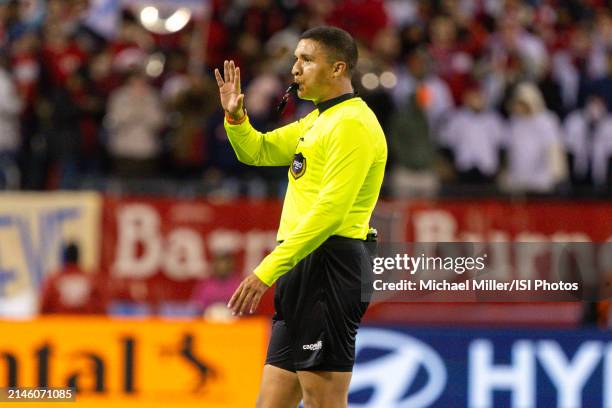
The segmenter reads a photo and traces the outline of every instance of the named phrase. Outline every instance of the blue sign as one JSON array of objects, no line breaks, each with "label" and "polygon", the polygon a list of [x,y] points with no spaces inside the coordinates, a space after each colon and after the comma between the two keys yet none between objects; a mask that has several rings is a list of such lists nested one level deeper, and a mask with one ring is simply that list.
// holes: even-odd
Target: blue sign
[{"label": "blue sign", "polygon": [[540,407],[612,407],[612,332],[589,330],[484,330],[463,328],[455,329],[413,329],[364,326],[359,331],[356,347],[357,359],[350,388],[349,405],[353,408],[376,408],[463,407],[478,408],[519,407],[523,408]]}]

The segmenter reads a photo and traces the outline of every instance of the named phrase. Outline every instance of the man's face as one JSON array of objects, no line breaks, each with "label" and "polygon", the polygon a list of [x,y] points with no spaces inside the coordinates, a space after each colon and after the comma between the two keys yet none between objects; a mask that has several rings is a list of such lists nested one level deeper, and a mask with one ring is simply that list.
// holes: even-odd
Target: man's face
[{"label": "man's face", "polygon": [[329,62],[325,49],[316,41],[309,39],[303,39],[299,41],[294,54],[296,59],[292,71],[294,77],[294,81],[299,84],[298,95],[301,99],[310,100],[316,103],[325,100],[331,86],[333,77],[333,64]]},{"label": "man's face", "polygon": [[465,92],[464,98],[464,104],[469,108],[475,111],[479,112],[483,110],[485,106],[484,98],[480,90],[472,89]]}]

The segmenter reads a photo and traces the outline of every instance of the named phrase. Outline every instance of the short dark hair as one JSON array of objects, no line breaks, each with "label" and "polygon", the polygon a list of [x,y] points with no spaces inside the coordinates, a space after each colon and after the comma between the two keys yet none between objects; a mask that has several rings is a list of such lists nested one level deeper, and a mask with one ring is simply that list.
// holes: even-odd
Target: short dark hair
[{"label": "short dark hair", "polygon": [[358,50],[356,42],[348,32],[339,28],[330,26],[322,26],[312,28],[306,31],[301,35],[300,39],[310,39],[319,43],[325,47],[328,52],[329,58],[334,61],[342,61],[346,63],[348,68],[348,74],[350,75],[356,66],[358,58]]},{"label": "short dark hair", "polygon": [[79,248],[77,244],[73,242],[69,242],[64,248],[63,255],[65,265],[66,264],[68,264],[73,265],[78,263],[79,261]]}]

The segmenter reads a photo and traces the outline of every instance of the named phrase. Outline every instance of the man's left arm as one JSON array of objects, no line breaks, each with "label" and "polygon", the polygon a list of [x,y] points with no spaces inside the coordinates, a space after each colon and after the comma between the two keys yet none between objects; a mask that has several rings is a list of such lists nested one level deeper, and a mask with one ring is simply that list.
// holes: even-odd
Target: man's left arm
[{"label": "man's left arm", "polygon": [[[367,128],[357,120],[350,119],[341,121],[329,136],[326,145],[327,154],[321,186],[317,201],[283,243],[278,246],[261,262],[252,275],[245,279],[228,305],[236,312],[245,312],[252,303],[251,312],[256,308],[260,298],[268,287],[319,246],[341,226],[364,182],[373,161],[375,154]],[[247,281],[255,290],[262,293],[250,296],[246,293],[238,296],[238,292],[250,292],[242,286]]]}]

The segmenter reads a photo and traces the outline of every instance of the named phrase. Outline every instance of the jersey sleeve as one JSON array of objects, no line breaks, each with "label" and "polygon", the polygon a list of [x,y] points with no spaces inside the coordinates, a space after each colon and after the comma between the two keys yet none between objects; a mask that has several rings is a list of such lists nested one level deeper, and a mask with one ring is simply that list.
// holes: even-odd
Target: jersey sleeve
[{"label": "jersey sleeve", "polygon": [[281,276],[286,273],[301,260],[318,247],[339,228],[352,206],[362,186],[374,159],[374,150],[369,142],[368,131],[362,123],[353,119],[341,121],[328,136],[325,147],[326,156],[321,187],[316,201],[310,211],[303,216],[300,222],[284,241],[273,250],[261,263],[254,272],[263,282],[270,286]]},{"label": "jersey sleeve", "polygon": [[307,117],[266,133],[262,133],[254,129],[248,118],[242,124],[234,125],[228,123],[225,118],[224,125],[230,142],[234,150],[239,161],[248,165],[263,166],[281,166],[290,164],[299,140],[305,130],[305,124]]}]

